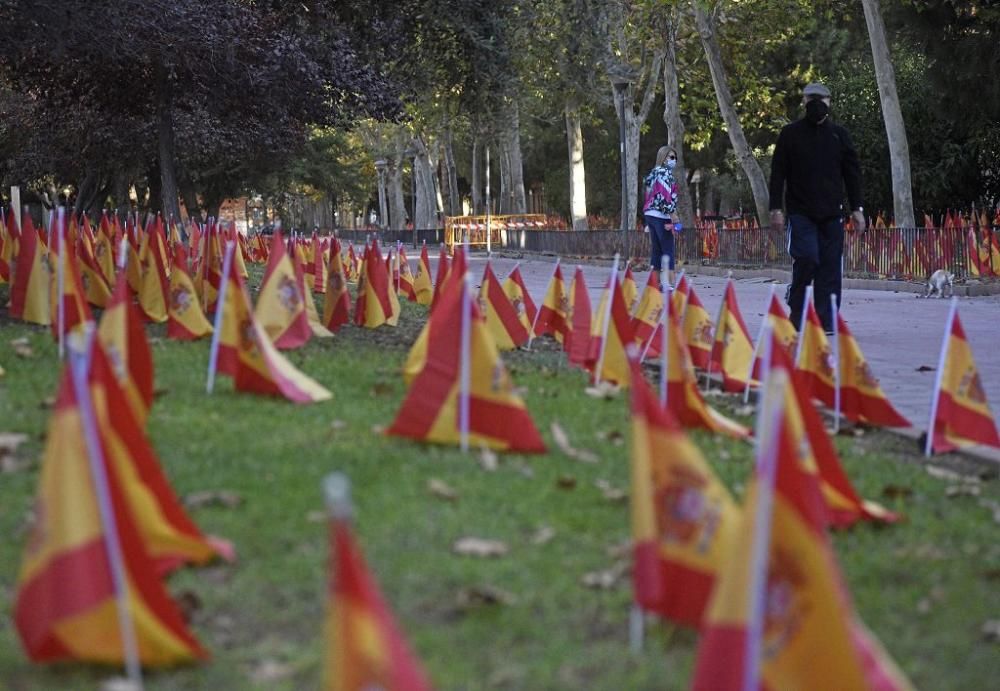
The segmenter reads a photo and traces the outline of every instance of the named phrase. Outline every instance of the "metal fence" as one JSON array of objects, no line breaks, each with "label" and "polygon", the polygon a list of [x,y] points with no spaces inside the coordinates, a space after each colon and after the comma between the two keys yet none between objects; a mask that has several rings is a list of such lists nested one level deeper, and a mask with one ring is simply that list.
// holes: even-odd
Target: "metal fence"
[{"label": "metal fence", "polygon": [[[957,280],[1000,278],[1000,226],[968,226],[948,228],[874,228],[863,234],[848,231],[845,235],[844,273],[847,277],[910,280],[922,280],[939,268],[954,273]],[[676,258],[679,263],[750,269],[759,268],[790,269],[786,232],[766,228],[725,228],[721,224],[703,224],[675,235]],[[612,230],[577,231],[542,229],[492,229],[490,243],[492,251],[517,251],[583,258],[609,258],[615,254],[638,263],[648,262],[650,255],[649,234],[644,232]],[[375,235],[383,245],[399,242],[417,247],[423,242],[435,246],[445,241],[443,229],[414,230],[338,231],[339,238],[361,243]]]}]

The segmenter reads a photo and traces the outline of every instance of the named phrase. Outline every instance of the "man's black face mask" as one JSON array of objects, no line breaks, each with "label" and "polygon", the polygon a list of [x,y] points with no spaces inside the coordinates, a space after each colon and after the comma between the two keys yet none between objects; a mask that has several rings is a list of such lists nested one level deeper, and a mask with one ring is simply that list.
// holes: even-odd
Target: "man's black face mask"
[{"label": "man's black face mask", "polygon": [[806,117],[808,121],[814,124],[819,124],[830,112],[829,106],[822,99],[811,99],[806,104]]}]

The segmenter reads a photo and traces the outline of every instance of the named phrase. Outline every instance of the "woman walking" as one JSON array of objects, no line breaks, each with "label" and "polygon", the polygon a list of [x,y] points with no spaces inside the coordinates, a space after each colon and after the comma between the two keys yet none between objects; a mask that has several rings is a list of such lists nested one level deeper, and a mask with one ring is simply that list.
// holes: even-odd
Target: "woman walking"
[{"label": "woman walking", "polygon": [[668,280],[672,286],[674,279],[675,255],[674,236],[678,189],[673,173],[677,160],[676,152],[672,147],[664,146],[658,150],[655,165],[644,179],[646,190],[643,210],[644,220],[650,234],[651,255],[650,262],[653,270],[659,272],[663,269],[661,265],[663,254],[669,257]]}]

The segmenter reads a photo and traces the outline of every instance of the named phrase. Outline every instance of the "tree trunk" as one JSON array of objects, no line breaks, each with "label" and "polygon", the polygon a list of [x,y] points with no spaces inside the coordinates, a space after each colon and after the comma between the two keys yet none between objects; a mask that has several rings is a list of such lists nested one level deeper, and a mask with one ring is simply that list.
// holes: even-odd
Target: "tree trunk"
[{"label": "tree trunk", "polygon": [[708,15],[697,0],[693,0],[692,4],[698,30],[706,56],[721,113],[727,128],[732,146],[749,181],[757,211],[758,221],[763,229],[769,222],[769,191],[763,172],[753,154],[744,134],[728,85],[720,48],[715,32],[714,18]]},{"label": "tree trunk", "polygon": [[505,197],[507,201],[509,213],[520,214],[526,213],[527,207],[523,173],[523,164],[520,140],[519,115],[519,108],[516,99],[511,99],[509,110],[509,117],[503,143],[504,153],[509,175],[509,186]]},{"label": "tree trunk", "polygon": [[869,35],[885,128],[889,146],[895,222],[897,227],[909,228],[916,227],[912,195],[911,172],[907,135],[898,97],[892,61],[878,0],[862,0]]},{"label": "tree trunk", "polygon": [[91,168],[85,175],[77,188],[73,211],[76,213],[87,210],[99,185],[99,181],[97,173]]},{"label": "tree trunk", "polygon": [[179,189],[189,221],[193,221],[197,223],[202,223],[201,211],[196,191],[193,184],[187,176],[182,175],[179,180]]},{"label": "tree trunk", "polygon": [[414,163],[415,187],[416,191],[414,227],[422,229],[437,227],[436,200],[436,193],[433,168],[431,164],[428,149],[422,138],[416,136],[411,143],[415,150]]},{"label": "tree trunk", "polygon": [[162,65],[157,65],[158,82],[157,87],[157,113],[161,208],[164,216],[165,224],[171,217],[180,220],[176,168],[176,161],[172,115],[172,92],[170,82]]},{"label": "tree trunk", "polygon": [[675,149],[677,156],[675,175],[679,187],[678,210],[682,224],[687,228],[693,228],[695,219],[686,166],[684,162],[684,139],[685,127],[681,116],[676,54],[677,19],[675,15],[667,24],[666,53],[664,63],[663,78],[665,97],[665,105],[663,117],[668,133],[668,144]]},{"label": "tree trunk", "polygon": [[129,207],[129,193],[130,183],[128,173],[121,171],[115,175],[112,193],[115,210],[127,211]]},{"label": "tree trunk", "polygon": [[147,175],[147,181],[148,185],[145,191],[138,195],[138,200],[137,207],[140,212],[151,213],[162,212],[162,197],[161,193],[162,185],[161,173],[162,167],[159,162],[159,157],[156,158]]},{"label": "tree trunk", "polygon": [[406,227],[406,212],[403,185],[403,172],[404,150],[403,146],[397,146],[397,150],[388,159],[387,164],[388,210],[387,228],[402,229]]},{"label": "tree trunk", "polygon": [[495,197],[499,201],[498,208],[498,214],[510,214],[511,198],[511,182],[510,159],[507,148],[506,136],[504,138],[503,145],[499,147],[498,156],[499,177],[500,181],[499,188],[499,194]]},{"label": "tree trunk", "polygon": [[573,104],[567,103],[565,111],[569,169],[569,193],[571,226],[573,230],[588,230],[585,181],[585,169],[583,151],[584,146],[579,109]]},{"label": "tree trunk", "polygon": [[457,168],[454,151],[453,136],[450,121],[446,121],[443,140],[445,174],[447,181],[447,211],[449,216],[456,216],[461,214],[461,201],[458,190],[457,173]]},{"label": "tree trunk", "polygon": [[481,172],[482,163],[480,161],[481,146],[478,137],[473,139],[471,168],[472,167],[471,181],[472,209],[472,215],[481,215],[484,211],[482,194],[483,186]]}]

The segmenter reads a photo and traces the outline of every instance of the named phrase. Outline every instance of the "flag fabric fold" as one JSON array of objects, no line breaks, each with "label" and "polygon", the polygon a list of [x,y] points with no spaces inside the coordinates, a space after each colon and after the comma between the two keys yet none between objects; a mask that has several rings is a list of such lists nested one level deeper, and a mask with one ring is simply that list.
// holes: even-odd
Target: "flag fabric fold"
[{"label": "flag fabric fold", "polygon": [[176,243],[174,247],[170,280],[170,303],[168,315],[167,337],[176,340],[196,340],[212,333],[213,328],[202,311],[195,287],[187,270],[187,260],[185,251],[182,243]]},{"label": "flag fabric fold", "polygon": [[733,279],[728,279],[716,326],[710,364],[711,370],[720,372],[722,376],[722,385],[724,390],[730,392],[742,392],[747,383],[747,377],[751,370],[754,347],[737,302]]}]

